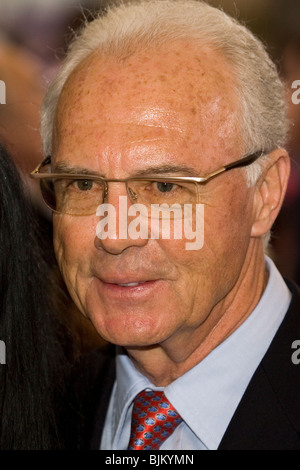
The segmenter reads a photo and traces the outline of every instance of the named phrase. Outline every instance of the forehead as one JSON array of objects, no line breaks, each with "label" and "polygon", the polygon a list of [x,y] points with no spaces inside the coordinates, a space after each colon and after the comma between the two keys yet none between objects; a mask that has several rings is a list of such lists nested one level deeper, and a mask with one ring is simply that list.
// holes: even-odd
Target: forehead
[{"label": "forehead", "polygon": [[167,138],[172,139],[180,145],[186,145],[188,141],[207,148],[207,140],[213,137],[213,146],[222,146],[224,154],[224,147],[236,145],[236,130],[239,119],[239,109],[234,84],[234,78],[230,67],[224,58],[207,46],[200,46],[184,40],[162,45],[159,49],[153,49],[137,52],[122,60],[104,57],[97,51],[93,53],[78,66],[68,79],[60,97],[55,127],[55,139],[61,143],[62,137],[64,141],[72,141],[73,137],[81,132],[82,142],[95,138],[104,143],[107,138],[111,145],[111,130],[115,141],[126,142],[126,139],[136,142],[146,142]]}]

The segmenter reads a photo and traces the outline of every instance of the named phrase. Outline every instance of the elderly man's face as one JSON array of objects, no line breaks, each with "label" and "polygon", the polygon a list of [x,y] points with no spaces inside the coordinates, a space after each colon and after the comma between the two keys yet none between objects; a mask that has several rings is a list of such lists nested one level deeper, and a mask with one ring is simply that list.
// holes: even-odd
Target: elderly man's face
[{"label": "elderly man's face", "polygon": [[[56,121],[53,158],[54,166],[63,162],[71,167],[78,166],[108,178],[126,178],[154,167],[188,167],[188,172],[172,172],[167,175],[204,175],[241,157],[244,151],[240,137],[238,106],[233,87],[233,78],[230,68],[219,55],[207,48],[199,48],[187,43],[173,43],[147,52],[136,54],[122,61],[102,58],[95,53],[78,68],[68,81],[61,97]],[[93,323],[100,334],[109,341],[129,347],[146,346],[157,344],[178,345],[187,340],[196,344],[219,320],[230,293],[243,278],[255,239],[250,237],[253,214],[253,190],[247,187],[243,169],[235,169],[212,180],[201,190],[200,202],[204,204],[204,246],[199,251],[186,250],[186,240],[150,239],[112,239],[100,240],[96,235],[96,226],[100,219],[96,215],[88,216],[54,215],[55,248],[59,264],[70,292],[78,307]],[[107,203],[114,204],[118,217],[119,197],[127,195],[124,183],[110,183]]]}]

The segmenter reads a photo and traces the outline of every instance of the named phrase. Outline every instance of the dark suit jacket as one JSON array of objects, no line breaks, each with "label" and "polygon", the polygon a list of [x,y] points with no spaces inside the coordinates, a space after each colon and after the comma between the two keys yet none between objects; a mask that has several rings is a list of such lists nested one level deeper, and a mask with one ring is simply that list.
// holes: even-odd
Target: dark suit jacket
[{"label": "dark suit jacket", "polygon": [[[300,290],[293,283],[288,283],[293,296],[290,307],[277,333],[264,357],[253,376],[219,446],[219,450],[300,450],[300,365],[294,365],[291,358],[294,351],[291,347],[293,342],[300,339]],[[82,360],[80,372],[76,374],[77,380],[76,388],[82,407],[83,425],[81,434],[85,437],[80,445],[85,449],[99,449],[105,417],[115,377],[115,360],[113,347],[109,347],[104,351],[97,351],[90,354]]]}]

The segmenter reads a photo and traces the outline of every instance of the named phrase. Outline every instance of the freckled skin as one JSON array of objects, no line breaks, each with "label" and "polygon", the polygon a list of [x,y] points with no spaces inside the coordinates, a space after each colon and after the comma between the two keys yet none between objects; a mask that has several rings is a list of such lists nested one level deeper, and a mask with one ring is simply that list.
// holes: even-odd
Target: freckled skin
[{"label": "freckled skin", "polygon": [[[139,368],[155,382],[161,384],[172,380],[193,366],[235,329],[254,307],[261,293],[265,275],[261,239],[250,236],[254,216],[253,202],[254,190],[246,187],[243,170],[238,169],[218,177],[201,189],[199,202],[205,203],[205,234],[204,247],[198,251],[186,251],[185,240],[100,240],[96,237],[97,217],[73,217],[65,215],[54,215],[54,239],[57,258],[71,295],[82,312],[89,317],[101,335],[109,341],[125,346]],[[95,170],[109,178],[125,178],[152,165],[188,165],[199,175],[203,175],[239,158],[243,153],[239,124],[239,109],[233,85],[234,81],[230,67],[217,53],[204,46],[175,42],[150,51],[137,53],[122,62],[93,54],[80,65],[68,80],[62,93],[55,122],[53,164],[63,161]],[[104,295],[98,281],[121,273],[141,279],[159,279],[156,289],[148,298],[135,296],[121,300]],[[118,216],[118,196],[126,195],[125,184],[110,184],[108,202],[115,204]],[[158,360],[162,369],[157,371]]]}]

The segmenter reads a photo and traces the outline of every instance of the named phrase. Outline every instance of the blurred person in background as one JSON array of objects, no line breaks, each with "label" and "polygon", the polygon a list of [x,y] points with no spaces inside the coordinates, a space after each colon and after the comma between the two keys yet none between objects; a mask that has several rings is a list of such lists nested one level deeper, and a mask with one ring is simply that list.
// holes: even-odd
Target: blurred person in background
[{"label": "blurred person in background", "polygon": [[69,394],[70,373],[74,354],[69,334],[59,319],[64,309],[64,299],[45,261],[45,251],[47,247],[39,237],[34,215],[21,179],[15,166],[4,147],[0,144],[0,340],[6,344],[6,362],[0,365],[0,450],[40,450],[77,448],[77,416],[71,405]]},{"label": "blurred person in background", "polygon": [[43,217],[49,218],[49,213],[39,203],[38,193],[27,176],[31,168],[40,158],[42,151],[39,133],[39,111],[45,87],[43,79],[43,71],[42,62],[33,54],[29,50],[6,39],[0,39],[0,79],[6,84],[6,103],[0,106],[0,137],[21,173],[22,177],[29,184],[31,193],[31,200],[33,204]]}]

